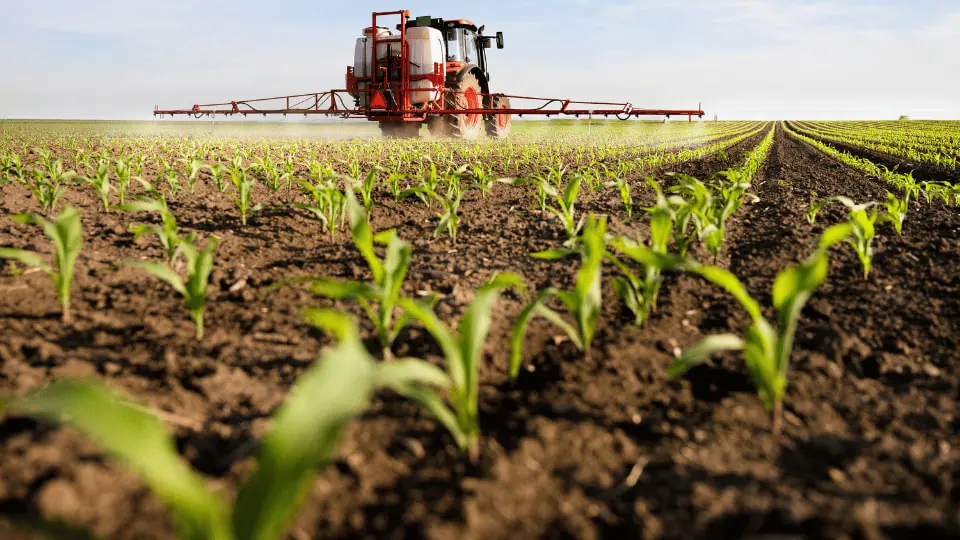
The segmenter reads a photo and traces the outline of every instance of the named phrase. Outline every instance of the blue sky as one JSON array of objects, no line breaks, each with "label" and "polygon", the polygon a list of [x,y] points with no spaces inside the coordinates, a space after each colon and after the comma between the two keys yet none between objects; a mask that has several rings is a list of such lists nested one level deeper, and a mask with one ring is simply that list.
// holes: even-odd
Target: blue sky
[{"label": "blue sky", "polygon": [[673,2],[646,0],[487,1],[474,3],[422,2],[395,4],[317,0],[277,0],[271,3],[237,0],[0,0],[0,118],[73,118],[148,119],[154,105],[184,108],[196,103],[316,91],[342,87],[346,64],[352,63],[353,43],[374,10],[410,9],[414,14],[448,18],[466,17],[506,34],[506,50],[491,50],[492,88],[499,92],[592,100],[624,100],[643,107],[691,107],[702,101],[707,112],[723,118],[895,118],[903,113],[919,118],[960,118],[960,2],[923,0],[913,2],[837,0],[689,0]]}]

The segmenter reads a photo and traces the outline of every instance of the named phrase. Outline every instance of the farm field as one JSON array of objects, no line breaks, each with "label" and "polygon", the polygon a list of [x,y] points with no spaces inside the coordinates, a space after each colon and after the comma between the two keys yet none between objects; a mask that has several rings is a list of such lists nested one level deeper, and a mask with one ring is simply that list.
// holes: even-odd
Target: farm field
[{"label": "farm field", "polygon": [[[960,232],[957,122],[591,122],[516,122],[508,141],[386,140],[342,127],[159,123],[145,125],[0,122],[0,247],[29,250],[51,265],[55,245],[26,213],[67,220],[76,209],[83,235],[69,294],[69,318],[48,274],[21,260],[0,261],[0,393],[9,412],[0,422],[0,538],[35,538],[43,528],[110,538],[176,538],[177,522],[142,478],[76,429],[50,420],[76,421],[83,412],[58,409],[56,395],[34,393],[57,380],[100,380],[141,406],[125,410],[156,416],[173,438],[175,450],[223,500],[233,501],[266,452],[274,415],[284,400],[337,408],[311,387],[357,401],[329,458],[310,457],[303,505],[278,529],[288,538],[771,538],[932,538],[960,536]],[[191,259],[213,253],[200,324],[159,265],[186,279]],[[403,364],[418,357],[437,368],[389,386],[344,369]],[[489,333],[460,331],[480,339],[454,346],[468,370],[460,376],[441,327],[486,320],[476,299],[490,300]],[[391,298],[395,318],[380,316],[391,265],[372,270],[371,259],[402,257],[409,248],[409,270]],[[703,338],[732,333],[709,359],[684,365]],[[389,246],[364,254],[364,223]],[[336,314],[349,314],[359,327],[359,340],[352,337]],[[345,386],[329,386],[310,374],[336,372]],[[533,314],[524,334],[515,323]]]}]

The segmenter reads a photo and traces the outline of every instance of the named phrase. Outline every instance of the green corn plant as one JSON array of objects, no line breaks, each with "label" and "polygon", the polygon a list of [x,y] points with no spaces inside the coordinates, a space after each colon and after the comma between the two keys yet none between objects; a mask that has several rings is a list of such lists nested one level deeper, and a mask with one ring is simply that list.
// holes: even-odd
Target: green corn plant
[{"label": "green corn plant", "polygon": [[204,333],[204,314],[206,303],[206,292],[213,265],[213,256],[218,240],[216,236],[211,236],[203,250],[199,252],[192,242],[182,241],[178,248],[186,260],[187,274],[186,283],[168,264],[149,261],[127,261],[124,265],[144,269],[159,279],[167,283],[184,298],[189,315],[195,326],[197,340],[202,340]]},{"label": "green corn plant", "polygon": [[115,161],[114,170],[117,180],[117,190],[119,201],[121,205],[126,203],[126,194],[132,178],[132,172],[129,164],[124,158],[120,158]]},{"label": "green corn plant", "polygon": [[0,398],[0,415],[32,417],[71,425],[139,475],[143,482],[166,507],[178,536],[186,540],[271,540],[281,538],[311,491],[318,470],[332,462],[347,423],[364,412],[378,386],[402,392],[432,392],[431,386],[444,389],[450,386],[449,378],[439,368],[414,359],[378,364],[365,350],[356,325],[348,317],[335,312],[312,311],[308,319],[339,339],[335,347],[328,349],[299,377],[274,417],[259,446],[255,471],[241,487],[232,506],[202,478],[177,451],[175,441],[158,418],[147,409],[97,381],[61,380],[20,397]]},{"label": "green corn plant", "polygon": [[289,203],[293,207],[305,210],[314,215],[321,223],[321,227],[329,232],[331,241],[334,241],[337,228],[344,218],[346,201],[345,194],[333,182],[320,182],[314,184],[306,180],[298,179],[298,183],[301,187],[300,191],[310,196],[312,200],[310,203]]},{"label": "green corn plant", "polygon": [[679,209],[684,213],[682,220],[679,215],[675,221],[676,226],[681,227],[682,231],[675,231],[676,242],[684,244],[678,251],[684,254],[692,244],[694,236],[706,245],[711,251],[718,250],[723,238],[723,231],[718,229],[712,222],[712,210],[714,206],[714,200],[712,192],[707,185],[692,176],[681,174],[667,174],[676,180],[676,184],[668,188],[668,192],[674,194],[668,200],[670,205]]},{"label": "green corn plant", "polygon": [[38,255],[28,251],[10,248],[0,248],[0,258],[18,261],[26,265],[36,267],[46,272],[53,282],[56,293],[62,307],[62,322],[70,324],[72,320],[70,301],[70,292],[73,279],[75,262],[82,248],[82,227],[80,215],[73,207],[68,207],[52,222],[37,214],[17,214],[10,217],[19,223],[41,226],[45,234],[53,241],[55,249],[54,262],[52,266],[47,265]]},{"label": "green corn plant", "polygon": [[208,168],[204,161],[199,158],[193,158],[189,163],[189,172],[186,176],[189,190],[191,194],[194,193],[196,183],[199,177],[201,171]]},{"label": "green corn plant", "polygon": [[[385,358],[392,358],[391,346],[399,333],[410,321],[405,315],[395,319],[394,312],[401,294],[411,258],[411,245],[398,237],[392,229],[374,235],[364,210],[351,190],[347,190],[346,207],[355,246],[364,258],[372,274],[372,281],[368,283],[353,281],[340,281],[328,278],[307,278],[311,284],[310,289],[313,294],[334,299],[356,299],[376,329],[377,335],[382,347]],[[375,244],[385,245],[385,255],[383,259],[378,257],[375,250]],[[431,296],[424,300],[426,307],[431,306],[435,298]]]},{"label": "green corn plant", "polygon": [[44,169],[47,170],[51,169],[53,165],[54,155],[52,150],[48,150],[43,148],[35,147],[31,150],[39,157]]},{"label": "green corn plant", "polygon": [[[511,350],[510,373],[511,378],[517,378],[521,365],[521,348],[528,324],[535,316],[540,316],[557,326],[567,334],[572,343],[589,358],[594,333],[601,314],[602,304],[601,283],[602,263],[606,253],[606,217],[591,217],[586,222],[580,242],[581,264],[578,271],[573,291],[563,291],[551,287],[543,290],[522,310],[513,327],[511,338]],[[555,297],[560,300],[576,323],[571,325],[561,315],[544,304],[545,300],[551,297]],[[556,249],[536,253],[532,256],[544,260],[554,260],[570,255],[570,250]]]},{"label": "green corn plant", "polygon": [[166,158],[161,157],[158,161],[158,166],[161,172],[158,174],[158,178],[164,180],[167,186],[167,192],[172,197],[176,197],[178,193],[182,190],[180,179],[183,173],[172,166]]},{"label": "green corn plant", "polygon": [[568,241],[572,241],[577,237],[585,222],[586,216],[582,216],[577,220],[575,204],[580,192],[583,177],[577,176],[568,183],[561,192],[556,193],[555,198],[557,204],[556,207],[547,205],[547,209],[551,212],[560,220],[563,225],[568,237]]},{"label": "green corn plant", "polygon": [[513,273],[501,273],[496,275],[475,292],[474,298],[461,318],[456,333],[446,326],[430,307],[408,298],[401,298],[397,301],[407,315],[419,321],[438,343],[446,359],[446,371],[452,383],[448,392],[450,407],[446,405],[437,393],[420,388],[397,388],[398,392],[419,403],[434,415],[452,434],[460,447],[475,463],[479,456],[479,365],[482,359],[484,343],[491,324],[490,312],[494,302],[503,290],[509,288],[524,289],[523,279]]},{"label": "green corn plant", "polygon": [[112,189],[109,174],[109,162],[102,160],[98,163],[95,173],[85,179],[93,188],[99,199],[104,210],[108,212],[110,211],[109,195]]},{"label": "green corn plant", "polygon": [[253,166],[259,168],[263,173],[268,186],[275,192],[279,192],[285,183],[291,181],[291,173],[272,160],[269,154],[268,154],[254,162]]},{"label": "green corn plant", "polygon": [[850,198],[843,196],[835,196],[819,201],[812,202],[811,206],[816,205],[822,207],[831,202],[839,202],[848,209],[848,221],[853,227],[853,235],[846,241],[853,247],[859,258],[864,271],[864,280],[868,279],[874,253],[872,244],[875,236],[875,227],[878,217],[878,207],[881,203],[871,201],[866,203],[856,204]]},{"label": "green corn plant", "polygon": [[345,177],[356,191],[360,193],[365,211],[369,215],[372,211],[374,203],[373,198],[373,193],[376,183],[377,173],[382,169],[379,167],[374,167],[365,177],[361,182],[358,177]]},{"label": "green corn plant", "polygon": [[470,182],[468,189],[478,189],[484,197],[489,194],[495,184],[496,180],[489,167],[479,164],[468,164],[460,167],[457,171],[459,174],[468,178]]},{"label": "green corn plant", "polygon": [[164,250],[167,261],[170,265],[174,264],[183,242],[194,243],[195,233],[191,232],[185,237],[180,236],[177,221],[169,209],[165,196],[144,180],[139,180],[146,194],[140,197],[136,201],[117,206],[116,209],[128,212],[156,212],[162,221],[160,226],[149,224],[130,224],[129,229],[134,235],[134,241],[139,240],[142,236],[150,234],[157,236]]},{"label": "green corn plant", "polygon": [[438,237],[441,232],[445,230],[451,239],[452,243],[456,245],[456,238],[459,222],[459,208],[463,192],[458,187],[451,186],[448,190],[445,196],[435,193],[434,197],[439,203],[444,213],[438,214],[439,220],[438,224],[434,232],[434,238]]},{"label": "green corn plant", "polygon": [[893,194],[888,192],[887,197],[887,202],[883,204],[886,211],[883,217],[887,221],[893,225],[898,235],[902,235],[902,229],[909,206],[910,197],[910,193],[906,192],[902,200]]},{"label": "green corn plant", "polygon": [[627,216],[627,220],[632,219],[634,206],[633,199],[631,193],[631,185],[627,179],[616,176],[611,180],[602,185],[607,188],[612,187],[617,188]]},{"label": "green corn plant", "polygon": [[389,174],[386,180],[386,184],[395,202],[400,200],[402,191],[400,183],[406,176],[396,171]]},{"label": "green corn plant", "polygon": [[65,190],[63,186],[49,179],[46,171],[39,169],[29,169],[29,173],[31,180],[28,186],[39,205],[42,213],[48,215],[54,211],[59,200],[63,197]]},{"label": "green corn plant", "polygon": [[263,208],[261,204],[252,205],[252,196],[255,184],[255,180],[251,176],[247,174],[247,170],[242,168],[236,168],[230,170],[233,183],[237,191],[237,195],[231,195],[235,207],[241,215],[241,222],[243,226],[247,226],[247,218],[250,213],[257,212]]},{"label": "green corn plant", "polygon": [[665,196],[659,184],[653,178],[647,178],[646,183],[655,191],[656,199],[654,206],[644,209],[648,214],[666,213],[670,220],[672,228],[672,235],[677,253],[681,256],[685,256],[696,237],[695,227],[691,226],[693,219],[693,205],[681,196],[677,195]]},{"label": "green corn plant", "polygon": [[534,195],[537,202],[537,208],[544,213],[548,210],[548,202],[549,198],[558,196],[559,192],[555,186],[546,178],[536,174],[535,177],[529,179],[516,177],[499,179],[498,182],[510,185],[531,185],[535,187]]},{"label": "green corn plant", "polygon": [[50,178],[51,182],[58,186],[66,184],[77,176],[76,172],[71,170],[66,170],[61,160],[58,159],[47,165],[46,170]]},{"label": "green corn plant", "polygon": [[[662,281],[662,268],[652,264],[645,264],[642,275],[638,276],[632,272],[617,257],[609,256],[608,259],[614,263],[623,275],[615,278],[613,282],[615,291],[634,316],[634,324],[640,326],[646,321],[651,311],[655,309]],[[651,213],[649,249],[658,254],[666,254],[673,227],[670,214],[665,210],[661,209]],[[638,262],[642,262],[635,254],[639,246],[630,239],[620,237],[612,240],[611,244],[624,255]]]},{"label": "green corn plant", "polygon": [[26,177],[27,175],[19,155],[15,153],[11,153],[6,155],[0,156],[0,176],[8,178],[21,183],[26,183]]},{"label": "green corn plant", "polygon": [[212,180],[217,191],[221,193],[225,192],[224,174],[227,170],[226,166],[219,162],[215,163],[216,164],[206,166]]},{"label": "green corn plant", "polygon": [[[668,369],[668,376],[674,378],[682,376],[693,367],[704,362],[712,355],[724,351],[741,350],[749,373],[765,406],[772,411],[772,431],[779,434],[782,412],[782,400],[786,390],[789,364],[799,317],[803,307],[815,290],[825,282],[829,267],[828,250],[834,245],[847,239],[854,232],[851,223],[843,223],[827,229],[820,239],[816,251],[803,262],[786,268],[776,276],[772,291],[773,304],[776,315],[776,328],[762,316],[759,303],[749,295],[740,281],[730,272],[718,267],[700,264],[689,259],[678,264],[675,260],[661,266],[676,265],[699,275],[730,293],[750,315],[752,323],[742,335],[726,334],[707,337],[686,350]],[[649,259],[656,259],[657,255],[647,252]]]}]

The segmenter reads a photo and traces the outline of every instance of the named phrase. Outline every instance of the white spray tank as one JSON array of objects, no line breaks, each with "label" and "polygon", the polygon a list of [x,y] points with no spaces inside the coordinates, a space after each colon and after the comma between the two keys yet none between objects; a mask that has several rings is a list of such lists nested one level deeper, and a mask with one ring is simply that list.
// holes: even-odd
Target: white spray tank
[{"label": "white spray tank", "polygon": [[[445,73],[445,48],[443,32],[432,27],[410,27],[406,31],[410,60],[410,76],[434,74],[434,64],[440,64],[442,72]],[[440,94],[434,93],[439,89],[430,80],[425,79],[411,81],[411,93],[410,100],[411,104],[418,104],[431,101]]]},{"label": "white spray tank", "polygon": [[[363,36],[357,39],[355,46],[353,72],[355,77],[360,78],[367,78],[371,77],[372,67],[373,63],[372,38],[375,33],[378,40],[379,39],[390,37],[394,34],[388,29],[383,27],[368,27],[363,30]],[[367,94],[363,90],[367,87],[367,82],[358,82],[357,87],[360,91],[355,93],[351,92],[352,96],[360,101],[360,107],[367,107]],[[388,43],[378,44],[378,60],[383,58],[387,55]]]}]

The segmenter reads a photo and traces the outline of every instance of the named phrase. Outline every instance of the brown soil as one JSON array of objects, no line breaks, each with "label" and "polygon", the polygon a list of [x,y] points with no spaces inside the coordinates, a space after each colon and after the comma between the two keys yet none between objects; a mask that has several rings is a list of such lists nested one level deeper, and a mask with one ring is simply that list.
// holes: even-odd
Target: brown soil
[{"label": "brown soil", "polygon": [[[294,538],[653,538],[931,538],[960,536],[960,425],[957,412],[960,342],[960,216],[939,204],[913,204],[900,238],[886,225],[879,227],[873,274],[864,282],[859,262],[847,245],[834,250],[830,279],[803,311],[786,400],[784,430],[777,439],[738,355],[726,355],[673,382],[663,374],[675,351],[705,334],[742,330],[748,318],[730,297],[696,277],[669,275],[657,311],[645,327],[635,328],[606,283],[604,316],[589,360],[544,323],[533,324],[523,351],[530,366],[513,385],[506,378],[508,328],[524,300],[510,293],[498,304],[481,374],[482,459],[472,466],[437,423],[405,400],[384,392],[349,429],[335,463],[323,470],[289,537]],[[0,392],[22,392],[57,377],[96,375],[164,412],[184,456],[225,493],[233,493],[254,467],[251,442],[263,433],[271,412],[327,339],[300,321],[302,306],[331,304],[294,287],[267,294],[264,287],[299,274],[363,279],[368,271],[344,232],[331,244],[307,215],[285,209],[257,214],[245,229],[225,197],[198,185],[198,195],[178,199],[173,208],[185,229],[220,235],[204,341],[197,344],[179,300],[164,286],[133,269],[115,269],[122,259],[161,256],[153,241],[133,243],[120,216],[101,213],[87,190],[71,192],[66,199],[81,210],[87,235],[74,290],[75,324],[64,328],[58,320],[59,307],[44,274],[0,275]],[[37,516],[83,525],[108,538],[172,538],[164,510],[136,479],[74,431],[20,419],[0,422],[0,513],[19,523]],[[449,323],[460,315],[475,288],[497,270],[519,271],[532,287],[572,284],[576,264],[533,260],[528,254],[562,242],[563,228],[534,209],[525,189],[500,185],[485,199],[473,191],[464,203],[458,244],[431,238],[435,214],[418,203],[380,196],[372,219],[378,230],[393,227],[416,247],[406,292],[435,291],[442,297],[436,310]],[[744,206],[732,220],[719,264],[732,270],[765,306],[775,273],[808,254],[822,228],[843,218],[841,210],[827,207],[814,227],[803,218],[810,192],[880,200],[889,188],[778,132],[768,161],[753,187],[761,201]],[[736,162],[760,140],[760,134],[730,150],[728,164],[712,157],[677,169],[703,178]],[[35,231],[2,219],[0,244],[48,251]],[[401,336],[395,353],[436,356],[436,347],[415,327]],[[0,206],[4,214],[36,206],[19,185],[5,184]],[[623,217],[618,198],[610,191],[587,196],[583,209]],[[615,218],[614,233],[639,234],[645,226]],[[653,202],[649,190],[641,190],[637,206]],[[355,304],[336,305],[360,313]]]}]

